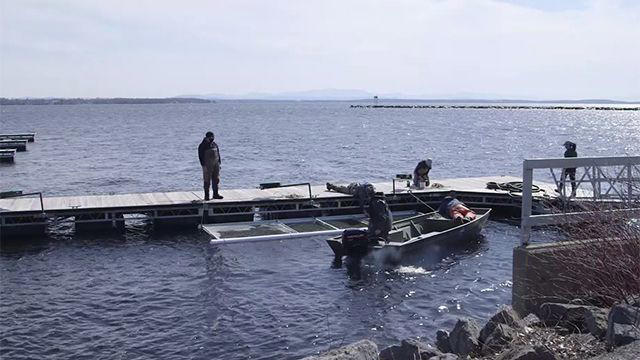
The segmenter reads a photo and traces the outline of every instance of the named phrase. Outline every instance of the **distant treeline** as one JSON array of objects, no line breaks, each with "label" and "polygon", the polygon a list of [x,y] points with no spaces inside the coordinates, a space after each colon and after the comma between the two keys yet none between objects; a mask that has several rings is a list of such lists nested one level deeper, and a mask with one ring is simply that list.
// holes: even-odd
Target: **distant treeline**
[{"label": "distant treeline", "polygon": [[50,98],[18,99],[0,98],[0,105],[69,105],[92,104],[169,104],[178,103],[182,104],[187,103],[212,103],[216,101],[196,98],[95,98],[91,99],[81,98]]}]

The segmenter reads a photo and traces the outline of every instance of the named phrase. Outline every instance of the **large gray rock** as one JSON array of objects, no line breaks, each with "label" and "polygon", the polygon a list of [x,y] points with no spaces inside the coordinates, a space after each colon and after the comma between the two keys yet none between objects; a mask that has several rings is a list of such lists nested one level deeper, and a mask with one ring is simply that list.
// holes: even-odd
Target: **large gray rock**
[{"label": "large gray rock", "polygon": [[479,342],[484,343],[489,336],[499,324],[504,324],[514,328],[518,328],[523,327],[522,320],[515,310],[510,306],[503,306],[485,325],[480,332],[479,337]]},{"label": "large gray rock", "polygon": [[492,333],[486,338],[482,346],[482,350],[481,351],[482,355],[498,354],[514,340],[518,336],[517,330],[507,325],[503,324],[497,324]]},{"label": "large gray rock", "polygon": [[561,326],[566,328],[572,332],[587,332],[587,327],[585,323],[585,314],[589,312],[597,312],[600,308],[593,306],[579,305],[556,303],[545,303],[540,306],[538,315],[545,325],[550,326]]},{"label": "large gray rock", "polygon": [[401,345],[396,345],[385,348],[379,353],[380,360],[409,360],[428,359],[441,354],[442,353],[430,345],[415,339],[402,340]]},{"label": "large gray rock", "polygon": [[521,346],[509,350],[501,354],[496,358],[499,360],[556,360],[556,357],[550,351],[545,348],[541,346],[531,347],[533,346]]},{"label": "large gray rock", "polygon": [[584,324],[590,334],[602,340],[605,337],[608,324],[608,310],[600,308],[586,310],[584,314]]},{"label": "large gray rock", "polygon": [[640,339],[640,307],[636,307],[628,304],[619,304],[613,306],[608,316],[608,325],[606,335],[606,341],[609,346],[619,346],[628,344]]},{"label": "large gray rock", "polygon": [[451,352],[463,357],[478,351],[479,347],[478,337],[480,332],[479,328],[475,321],[471,320],[458,320],[449,336],[449,341],[451,348]]},{"label": "large gray rock", "polygon": [[305,357],[303,360],[378,360],[378,348],[376,344],[369,340],[362,340],[330,351],[321,355]]},{"label": "large gray rock", "polygon": [[451,348],[449,340],[449,333],[446,331],[441,329],[436,332],[436,347],[441,351],[444,353],[451,353]]}]

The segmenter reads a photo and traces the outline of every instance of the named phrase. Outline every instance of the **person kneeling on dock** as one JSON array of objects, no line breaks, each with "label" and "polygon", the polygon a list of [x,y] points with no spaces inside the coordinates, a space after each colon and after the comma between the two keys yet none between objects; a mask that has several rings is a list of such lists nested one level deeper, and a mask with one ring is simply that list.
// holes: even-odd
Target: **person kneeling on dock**
[{"label": "person kneeling on dock", "polygon": [[427,159],[419,162],[414,170],[413,175],[413,183],[414,187],[421,189],[423,187],[429,187],[430,185],[429,173],[432,167],[432,159]]},{"label": "person kneeling on dock", "polygon": [[446,218],[451,219],[455,222],[460,224],[474,220],[476,218],[476,214],[471,210],[467,207],[453,195],[449,195],[443,199],[438,209],[439,214]]},{"label": "person kneeling on dock", "polygon": [[213,188],[213,199],[224,199],[219,193],[218,185],[220,180],[219,176],[221,161],[219,149],[214,140],[215,138],[213,133],[209,131],[206,133],[205,137],[198,147],[198,152],[199,158],[203,171],[204,189],[205,201],[209,201],[210,197],[209,187]]},{"label": "person kneeling on dock", "polygon": [[333,191],[354,196],[357,201],[359,205],[361,210],[366,213],[366,208],[375,192],[375,189],[373,185],[369,183],[362,183],[362,184],[353,182],[348,185],[349,186],[334,185],[330,183],[326,183],[327,191]]}]

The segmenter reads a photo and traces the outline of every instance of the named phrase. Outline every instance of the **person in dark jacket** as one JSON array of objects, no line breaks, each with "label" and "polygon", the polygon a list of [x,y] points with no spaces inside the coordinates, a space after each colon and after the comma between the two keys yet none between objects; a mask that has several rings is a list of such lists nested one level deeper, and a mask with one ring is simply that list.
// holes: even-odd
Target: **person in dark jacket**
[{"label": "person in dark jacket", "polygon": [[388,205],[385,200],[383,193],[375,193],[369,203],[368,210],[369,215],[368,234],[369,241],[375,244],[380,241],[388,242],[388,232],[392,229],[393,217]]},{"label": "person in dark jacket", "polygon": [[[572,187],[571,197],[575,197],[576,193],[576,168],[565,168],[562,173],[559,186],[557,192],[561,193],[564,188],[566,177],[568,176],[571,181],[571,189]],[[571,141],[567,141],[562,145],[565,147],[564,158],[574,158],[578,156],[576,149],[577,149],[577,145]]]},{"label": "person in dark jacket", "polygon": [[429,173],[432,167],[432,159],[427,159],[419,162],[414,170],[413,175],[413,185],[417,188],[421,188],[424,183],[425,188],[430,186]]},{"label": "person in dark jacket", "polygon": [[219,148],[218,147],[214,140],[215,138],[213,133],[208,131],[198,148],[199,160],[203,170],[204,189],[205,201],[210,200],[210,195],[209,188],[213,188],[213,199],[220,199],[224,198],[219,193],[219,177],[221,161]]}]

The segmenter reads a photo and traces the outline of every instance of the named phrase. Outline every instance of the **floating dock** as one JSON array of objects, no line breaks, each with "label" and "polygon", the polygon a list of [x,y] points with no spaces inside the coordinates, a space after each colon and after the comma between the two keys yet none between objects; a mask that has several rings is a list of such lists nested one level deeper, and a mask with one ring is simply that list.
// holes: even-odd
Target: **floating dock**
[{"label": "floating dock", "polygon": [[35,133],[11,133],[7,134],[0,134],[0,140],[26,140],[29,142],[34,142],[35,140]]},{"label": "floating dock", "polygon": [[17,150],[12,148],[10,149],[0,149],[0,162],[11,163],[13,164],[16,151]]},{"label": "floating dock", "polygon": [[27,145],[28,140],[20,140],[6,139],[2,139],[4,140],[0,140],[0,149],[13,149],[17,151],[26,151]]},{"label": "floating dock", "polygon": [[[222,200],[203,201],[203,191],[197,191],[53,197],[15,197],[0,199],[0,235],[4,238],[26,236],[32,237],[45,234],[51,222],[70,221],[75,224],[76,231],[88,229],[123,229],[126,221],[143,218],[153,222],[154,227],[186,225],[194,226],[203,223],[221,223],[292,218],[354,214],[362,211],[352,196],[328,191],[325,185],[312,186],[303,183],[301,186],[264,189],[221,189]],[[487,189],[486,184],[490,182],[504,183],[521,181],[520,178],[505,176],[464,178],[435,180],[441,187],[431,187],[420,190],[407,188],[407,180],[397,180],[373,184],[377,191],[384,192],[391,211],[419,210],[428,211],[427,205],[436,208],[444,197],[454,190],[460,200],[473,207],[488,207],[499,213],[519,217],[521,205],[521,194],[513,191]],[[535,182],[540,190],[535,193],[535,203],[540,205],[557,197],[553,184]]]}]

